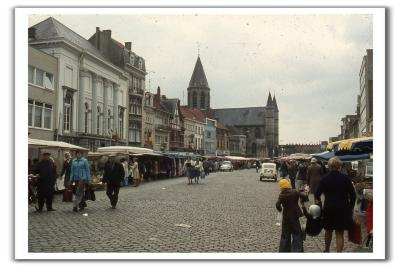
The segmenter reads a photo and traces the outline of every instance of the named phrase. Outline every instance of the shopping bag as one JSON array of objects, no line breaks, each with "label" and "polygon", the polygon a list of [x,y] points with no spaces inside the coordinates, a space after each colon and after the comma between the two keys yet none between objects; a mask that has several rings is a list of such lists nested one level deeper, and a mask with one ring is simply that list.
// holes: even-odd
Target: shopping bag
[{"label": "shopping bag", "polygon": [[87,187],[84,193],[84,199],[87,200],[95,201],[96,199],[94,190],[93,186],[87,186]]},{"label": "shopping bag", "polygon": [[362,243],[361,225],[358,219],[354,219],[353,222],[352,226],[348,233],[348,237],[350,242],[361,245]]},{"label": "shopping bag", "polygon": [[65,202],[72,202],[73,197],[73,193],[72,189],[68,188],[66,188],[63,193],[63,197],[62,201]]}]

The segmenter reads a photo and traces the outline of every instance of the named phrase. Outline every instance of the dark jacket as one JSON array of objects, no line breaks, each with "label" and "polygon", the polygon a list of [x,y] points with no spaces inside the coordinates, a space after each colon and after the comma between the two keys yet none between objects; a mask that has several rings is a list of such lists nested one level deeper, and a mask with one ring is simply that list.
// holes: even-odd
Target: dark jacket
[{"label": "dark jacket", "polygon": [[61,174],[61,176],[65,174],[64,179],[64,185],[66,188],[69,184],[70,177],[71,173],[71,167],[72,159],[68,160],[65,160],[63,166]]},{"label": "dark jacket", "polygon": [[54,193],[54,189],[56,178],[56,167],[54,163],[50,160],[41,160],[35,167],[34,174],[39,174],[37,188],[39,193],[45,195],[50,195]]},{"label": "dark jacket", "polygon": [[116,186],[120,185],[121,181],[123,181],[125,176],[125,172],[123,166],[120,162],[116,161],[113,163],[107,162],[106,167],[105,165],[102,181]]},{"label": "dark jacket", "polygon": [[324,173],[323,172],[323,168],[317,163],[313,163],[308,167],[306,177],[306,183],[309,185],[310,189],[310,193],[315,194],[321,179],[321,177]]},{"label": "dark jacket", "polygon": [[305,199],[306,195],[297,191],[298,190],[290,189],[284,189],[280,194],[276,203],[276,209],[281,212],[283,206],[283,209],[282,220],[287,222],[291,224],[296,222],[299,218],[299,217],[303,216],[302,212],[299,206],[299,200],[300,198]]},{"label": "dark jacket", "polygon": [[308,211],[306,207],[304,206],[302,207],[303,213],[307,219],[305,233],[311,236],[316,236],[320,234],[322,230],[323,226],[323,223],[322,216],[317,217],[319,218],[314,219]]},{"label": "dark jacket", "polygon": [[321,195],[324,194],[325,198],[323,208],[323,213],[324,229],[330,229],[341,230],[350,229],[352,222],[352,215],[356,197],[354,188],[350,178],[338,171],[331,171],[322,177],[315,195],[315,200],[320,200]]}]

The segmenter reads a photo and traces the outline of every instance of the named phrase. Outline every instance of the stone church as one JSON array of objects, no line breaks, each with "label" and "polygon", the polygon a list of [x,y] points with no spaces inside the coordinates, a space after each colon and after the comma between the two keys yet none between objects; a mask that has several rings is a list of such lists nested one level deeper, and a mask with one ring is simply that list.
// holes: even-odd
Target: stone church
[{"label": "stone church", "polygon": [[210,88],[200,58],[198,56],[187,90],[187,101],[189,108],[196,108],[201,109],[205,113],[206,117],[213,118],[227,126],[235,127],[238,132],[246,136],[246,154],[250,157],[271,157],[278,156],[279,152],[279,111],[275,95],[273,98],[269,92],[266,105],[261,107],[226,108],[218,109],[212,109],[210,106]]}]

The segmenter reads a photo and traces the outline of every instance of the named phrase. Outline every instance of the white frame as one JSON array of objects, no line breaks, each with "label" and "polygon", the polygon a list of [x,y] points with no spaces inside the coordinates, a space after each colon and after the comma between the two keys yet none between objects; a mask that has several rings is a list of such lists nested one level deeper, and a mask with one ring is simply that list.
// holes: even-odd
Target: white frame
[{"label": "white frame", "polygon": [[[29,122],[28,124],[28,128],[44,130],[53,130],[53,110],[54,105],[46,103],[41,101],[37,101],[32,99],[28,99],[28,101],[32,101],[34,102],[31,104],[28,102],[28,106],[30,105],[32,105],[32,125],[29,125]],[[39,127],[35,126],[35,112],[36,102],[38,102],[42,103],[41,126],[42,127]],[[50,128],[45,128],[44,125],[44,114],[46,109],[49,110],[51,110],[50,123]],[[51,107],[51,109],[44,106],[46,105],[50,105]],[[29,117],[29,112],[28,115]]]},{"label": "white frame", "polygon": [[[32,86],[39,87],[37,88],[45,89],[49,90],[54,91],[55,88],[54,83],[54,74],[41,69],[34,66],[30,64],[28,64],[28,68],[29,70],[29,66],[33,67],[33,82],[30,82],[28,78],[28,84]],[[36,74],[37,70],[39,70],[43,72],[43,85],[36,84]],[[49,74],[52,75],[52,79],[51,84],[52,84],[52,88],[50,88],[45,86],[44,77],[47,75],[45,74]]]}]

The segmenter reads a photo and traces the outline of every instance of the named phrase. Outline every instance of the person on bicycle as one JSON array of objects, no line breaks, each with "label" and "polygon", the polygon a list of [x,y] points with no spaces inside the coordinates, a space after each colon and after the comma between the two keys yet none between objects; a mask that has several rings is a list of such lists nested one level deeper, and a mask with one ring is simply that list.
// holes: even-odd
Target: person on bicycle
[{"label": "person on bicycle", "polygon": [[73,203],[73,211],[76,212],[78,211],[78,204],[80,210],[83,210],[86,205],[84,198],[84,193],[85,187],[88,182],[91,178],[89,166],[88,162],[86,158],[82,157],[82,152],[77,150],[76,155],[76,159],[72,160],[71,169],[70,184],[75,183],[77,187],[75,194],[76,197]]},{"label": "person on bicycle", "polygon": [[42,212],[45,201],[46,203],[46,207],[47,211],[55,211],[52,206],[54,190],[55,183],[57,174],[56,173],[56,167],[53,161],[50,160],[50,153],[46,152],[42,154],[42,160],[35,166],[34,173],[39,175],[37,182],[38,202],[38,212]]}]

